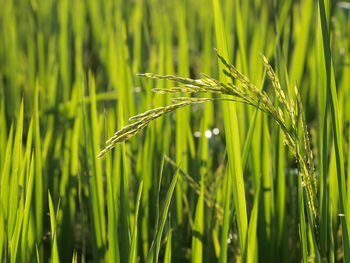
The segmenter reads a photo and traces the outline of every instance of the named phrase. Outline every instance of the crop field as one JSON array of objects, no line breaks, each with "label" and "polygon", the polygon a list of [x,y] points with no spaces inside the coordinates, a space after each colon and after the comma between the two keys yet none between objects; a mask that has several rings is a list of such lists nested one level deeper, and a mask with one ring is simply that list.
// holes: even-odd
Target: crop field
[{"label": "crop field", "polygon": [[319,0],[173,0],[0,0],[0,262],[206,262],[350,262],[350,104],[346,102],[350,97],[350,2]]}]

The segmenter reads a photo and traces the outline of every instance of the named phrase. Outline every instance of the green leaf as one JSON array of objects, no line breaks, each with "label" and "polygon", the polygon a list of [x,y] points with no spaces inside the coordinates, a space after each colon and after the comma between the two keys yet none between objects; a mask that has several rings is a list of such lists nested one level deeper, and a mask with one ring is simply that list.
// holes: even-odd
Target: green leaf
[{"label": "green leaf", "polygon": [[147,262],[153,262],[157,263],[158,261],[160,248],[161,240],[165,224],[167,218],[171,200],[179,175],[179,170],[178,168],[172,180],[165,199],[163,209],[161,215],[159,227],[158,226],[156,238],[154,239],[147,258]]},{"label": "green leaf", "polygon": [[[231,102],[223,102],[223,110],[225,130],[226,144],[229,166],[230,175],[233,177],[232,182],[234,199],[237,216],[237,221],[241,253],[245,258],[245,246],[248,227],[245,193],[243,175],[241,157],[240,136],[239,136],[237,116],[235,104]],[[220,0],[213,0],[215,27],[217,46],[218,53],[228,62],[228,51],[225,30],[222,15]],[[219,71],[220,81],[225,83],[230,82],[229,78],[223,72],[223,66],[219,61]]]},{"label": "green leaf", "polygon": [[137,226],[138,224],[138,216],[141,198],[142,191],[143,187],[143,181],[141,181],[139,187],[138,193],[136,201],[137,202],[136,204],[135,215],[133,232],[131,246],[130,252],[129,263],[136,263],[137,261],[137,242],[138,230]]},{"label": "green leaf", "polygon": [[[53,203],[51,197],[50,191],[48,191],[48,195],[49,207],[50,214],[51,234],[51,262],[56,263],[60,262],[59,261],[59,254],[57,244],[57,234],[56,229],[57,231],[56,222],[56,216]],[[57,210],[58,212],[59,210],[59,206]]]}]

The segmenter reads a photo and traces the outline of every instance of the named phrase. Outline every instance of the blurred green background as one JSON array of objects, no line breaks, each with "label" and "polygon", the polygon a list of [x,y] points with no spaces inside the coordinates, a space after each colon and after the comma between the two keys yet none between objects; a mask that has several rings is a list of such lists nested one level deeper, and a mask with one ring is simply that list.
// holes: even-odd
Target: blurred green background
[{"label": "blurred green background", "polygon": [[[350,31],[349,2],[325,1],[325,18],[328,24],[337,95],[340,133],[336,136],[343,146],[344,172],[339,178],[332,128],[332,117],[325,115],[331,109],[327,100],[327,77],[318,2],[310,0],[295,1],[181,0],[104,0],[0,0],[0,170],[1,174],[0,233],[0,262],[67,262],[71,260],[81,262],[217,262],[292,262],[304,260],[330,262],[348,260],[344,255],[344,238],[350,238],[340,223],[338,203],[350,203],[346,190],[349,162],[349,133],[350,105],[346,103],[350,90]],[[200,72],[219,78],[218,63],[214,48],[219,48],[224,40],[227,44],[227,58],[258,87],[270,92],[270,83],[264,81],[264,70],[259,51],[267,57],[277,73],[284,91],[293,90],[295,82],[300,86],[319,182],[319,211],[320,229],[312,229],[301,201],[295,162],[285,148],[278,128],[274,121],[246,105],[236,104],[234,114],[226,117],[224,106],[231,103],[212,102],[182,109],[153,123],[139,135],[119,145],[103,159],[95,159],[105,142],[115,131],[128,124],[129,117],[152,108],[169,105],[171,96],[152,93],[152,89],[176,85],[170,82],[141,79],[136,73],[150,72],[200,78]],[[239,165],[229,169],[230,158],[237,153],[243,161]],[[227,128],[236,129],[236,136],[229,139]],[[346,199],[339,201],[343,193]]]}]

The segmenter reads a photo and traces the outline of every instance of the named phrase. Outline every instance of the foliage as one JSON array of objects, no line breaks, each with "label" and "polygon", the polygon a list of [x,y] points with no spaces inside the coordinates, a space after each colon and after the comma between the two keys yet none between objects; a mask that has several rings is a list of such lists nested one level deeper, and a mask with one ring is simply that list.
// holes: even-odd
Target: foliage
[{"label": "foliage", "polygon": [[350,19],[348,3],[339,1],[286,0],[280,1],[179,0],[175,1],[145,0],[126,1],[62,0],[3,1],[0,7],[0,262],[217,262],[268,262],[277,261],[350,262],[349,181],[350,162],[349,133],[350,108],[345,99],[350,95],[349,38]]}]

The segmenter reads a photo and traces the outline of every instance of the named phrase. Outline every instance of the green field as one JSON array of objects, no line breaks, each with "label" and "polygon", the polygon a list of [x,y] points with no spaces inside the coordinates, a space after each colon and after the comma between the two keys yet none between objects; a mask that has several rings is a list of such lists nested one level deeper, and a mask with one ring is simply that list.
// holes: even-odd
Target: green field
[{"label": "green field", "polygon": [[296,262],[350,262],[350,118],[350,43],[350,2],[324,0],[221,0],[103,0],[0,0],[0,262]]}]

